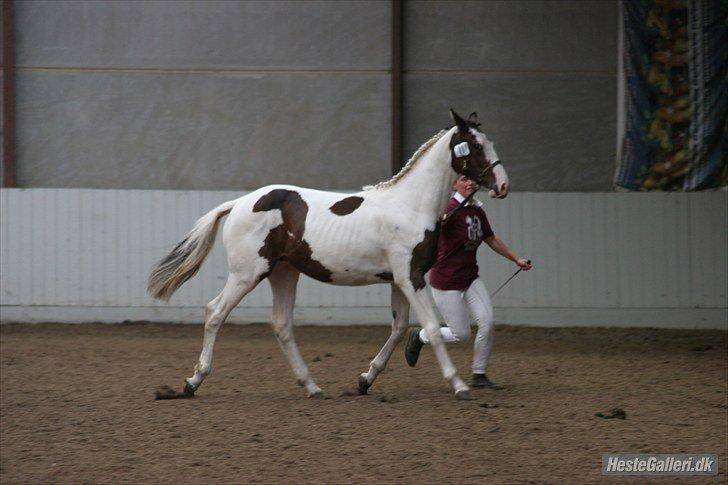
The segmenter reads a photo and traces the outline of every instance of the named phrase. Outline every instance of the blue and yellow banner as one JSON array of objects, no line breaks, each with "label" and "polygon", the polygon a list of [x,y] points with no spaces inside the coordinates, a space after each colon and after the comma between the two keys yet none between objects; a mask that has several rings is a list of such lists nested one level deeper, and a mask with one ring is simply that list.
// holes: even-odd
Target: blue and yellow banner
[{"label": "blue and yellow banner", "polygon": [[690,191],[717,188],[728,184],[728,0],[622,0],[624,35],[624,67],[626,78],[626,127],[615,182],[616,186],[630,190]]}]

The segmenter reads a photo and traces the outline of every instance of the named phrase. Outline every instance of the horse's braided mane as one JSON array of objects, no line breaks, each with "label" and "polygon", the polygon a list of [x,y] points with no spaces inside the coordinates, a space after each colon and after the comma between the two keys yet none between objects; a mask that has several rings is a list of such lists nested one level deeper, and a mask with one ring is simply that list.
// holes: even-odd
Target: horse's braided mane
[{"label": "horse's braided mane", "polygon": [[376,190],[390,187],[398,182],[405,174],[409,172],[417,160],[433,145],[449,131],[449,129],[443,129],[419,147],[418,149],[401,169],[401,170],[390,179],[389,180],[380,182],[374,185],[368,185],[361,188],[366,191],[371,190]]}]

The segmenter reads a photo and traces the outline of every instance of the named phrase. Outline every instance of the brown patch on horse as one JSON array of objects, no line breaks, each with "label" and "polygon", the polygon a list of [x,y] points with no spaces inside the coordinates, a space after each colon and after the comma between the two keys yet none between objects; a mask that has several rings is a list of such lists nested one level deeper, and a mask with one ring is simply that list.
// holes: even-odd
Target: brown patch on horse
[{"label": "brown patch on horse", "polygon": [[343,199],[333,204],[329,209],[336,215],[342,216],[350,214],[360,207],[364,199],[358,196],[352,196]]},{"label": "brown patch on horse", "polygon": [[439,222],[433,231],[425,230],[423,240],[414,247],[412,252],[412,256],[410,264],[410,280],[415,290],[423,289],[426,285],[424,276],[435,262],[437,251],[437,244],[440,228]]},{"label": "brown patch on horse", "polygon": [[305,274],[322,282],[332,282],[332,272],[312,257],[312,251],[309,245],[303,238],[308,207],[298,192],[285,189],[275,189],[263,196],[254,204],[253,212],[259,212],[273,210],[280,210],[283,220],[282,224],[271,229],[258,253],[262,257],[269,261],[269,271],[261,277],[263,278],[269,275],[277,261],[282,260],[288,261],[296,268]]},{"label": "brown patch on horse", "polygon": [[375,276],[383,280],[388,281],[393,281],[393,274],[390,272],[380,272],[382,273],[377,273]]},{"label": "brown patch on horse", "polygon": [[[450,140],[449,146],[451,154],[451,166],[456,173],[463,175],[477,181],[479,176],[482,172],[489,164],[485,157],[484,150],[470,130],[471,128],[479,131],[480,123],[477,122],[477,113],[472,112],[468,120],[465,120],[451,110],[451,115],[456,124],[458,129],[452,136]],[[468,144],[469,154],[464,156],[458,157],[454,151],[454,146],[464,142]],[[492,171],[488,173],[489,180],[488,185],[492,185]]]},{"label": "brown patch on horse", "polygon": [[[470,176],[474,163],[476,162],[481,165],[488,166],[481,146],[480,150],[476,148],[477,140],[473,134],[469,131],[456,131],[452,136],[449,145],[451,156],[451,166],[453,170],[462,175],[466,175]],[[465,156],[459,157],[454,153],[454,146],[464,142],[468,143],[469,154]]]}]

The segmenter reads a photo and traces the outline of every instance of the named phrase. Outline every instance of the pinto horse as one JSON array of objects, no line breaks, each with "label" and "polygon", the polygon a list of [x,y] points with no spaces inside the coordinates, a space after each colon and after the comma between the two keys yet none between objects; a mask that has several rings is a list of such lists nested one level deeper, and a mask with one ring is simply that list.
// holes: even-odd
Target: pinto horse
[{"label": "pinto horse", "polygon": [[461,174],[491,188],[490,197],[504,198],[509,190],[508,178],[491,143],[480,130],[475,112],[466,120],[450,110],[455,126],[441,131],[421,146],[400,172],[390,179],[351,195],[284,185],[266,186],[237,199],[223,203],[200,218],[182,241],[152,270],[147,291],[155,298],[168,300],[177,288],[197,272],[214,243],[220,218],[229,214],[223,229],[223,240],[227,254],[229,274],[222,292],[206,305],[203,346],[192,377],[185,379],[184,391],[174,397],[192,397],[212,369],[213,348],[218,330],[231,311],[258,283],[267,278],[272,288],[273,302],[271,323],[280,345],[300,385],[306,389],[310,398],[324,395],[314,381],[299,351],[293,335],[293,311],[300,272],[325,283],[354,286],[384,283],[391,285],[392,328],[390,337],[370,364],[369,370],[358,377],[358,391],[364,395],[385,366],[408,326],[410,305],[427,332],[445,379],[450,382],[458,399],[469,399],[469,388],[458,375],[442,340],[432,298],[426,288],[425,275],[434,262],[440,219],[446,207],[455,178]]}]

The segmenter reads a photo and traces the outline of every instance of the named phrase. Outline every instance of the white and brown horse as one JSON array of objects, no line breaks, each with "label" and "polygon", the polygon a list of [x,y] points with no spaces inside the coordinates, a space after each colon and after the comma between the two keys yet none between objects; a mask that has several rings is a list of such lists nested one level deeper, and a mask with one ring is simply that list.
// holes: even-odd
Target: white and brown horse
[{"label": "white and brown horse", "polygon": [[192,377],[186,379],[184,393],[177,393],[177,397],[192,397],[212,368],[213,346],[219,329],[232,309],[263,279],[269,279],[273,295],[272,325],[281,347],[300,385],[305,387],[310,397],[322,396],[299,352],[293,336],[292,320],[298,277],[302,273],[325,283],[355,286],[382,283],[390,284],[393,321],[391,335],[358,382],[359,393],[365,394],[384,367],[408,326],[410,304],[428,334],[444,376],[451,383],[457,398],[468,398],[469,388],[458,375],[441,338],[432,299],[426,288],[425,275],[434,261],[440,219],[450,196],[454,179],[461,173],[491,188],[490,197],[504,198],[509,190],[508,178],[491,143],[480,130],[474,113],[466,120],[451,111],[456,126],[439,133],[422,145],[400,172],[391,179],[352,195],[281,185],[263,187],[238,199],[223,203],[199,219],[191,231],[153,270],[148,283],[149,294],[167,301],[177,288],[196,273],[214,243],[219,219],[229,214],[223,229],[223,240],[227,253],[229,274],[222,292],[206,306],[203,347]]}]

